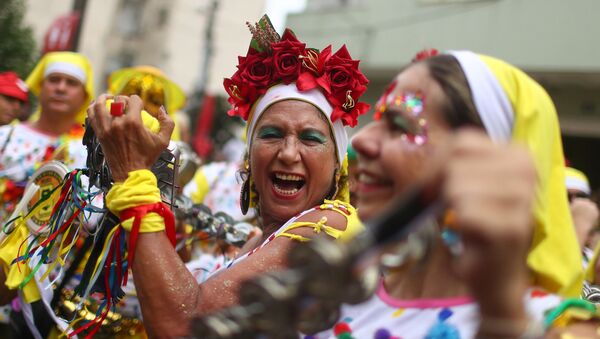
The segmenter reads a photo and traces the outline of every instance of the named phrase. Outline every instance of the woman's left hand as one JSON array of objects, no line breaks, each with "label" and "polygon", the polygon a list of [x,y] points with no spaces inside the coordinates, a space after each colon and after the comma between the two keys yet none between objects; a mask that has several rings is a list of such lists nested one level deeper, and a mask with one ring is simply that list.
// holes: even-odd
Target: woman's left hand
[{"label": "woman's left hand", "polygon": [[112,175],[115,182],[125,181],[129,172],[141,169],[149,169],[156,161],[162,152],[168,145],[175,124],[162,106],[156,118],[157,118],[160,128],[158,132],[154,133],[144,126],[141,115],[143,108],[143,102],[139,96],[135,95],[128,97],[122,96],[116,97],[114,101],[125,102],[124,114],[120,116],[111,116],[106,107],[106,100],[113,97],[106,95],[101,95],[88,108],[88,119],[102,147],[103,152],[111,170]]}]

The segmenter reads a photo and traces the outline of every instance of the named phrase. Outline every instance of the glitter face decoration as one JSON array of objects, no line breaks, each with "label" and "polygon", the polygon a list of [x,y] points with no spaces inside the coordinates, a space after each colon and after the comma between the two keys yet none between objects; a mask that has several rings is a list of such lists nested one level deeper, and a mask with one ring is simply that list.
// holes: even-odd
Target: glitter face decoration
[{"label": "glitter face decoration", "polygon": [[123,89],[120,94],[125,95],[138,95],[143,101],[145,110],[156,117],[161,106],[165,105],[165,100],[164,85],[160,80],[153,76],[148,74],[143,75],[137,76],[132,78]]},{"label": "glitter face decoration", "polygon": [[393,129],[402,133],[401,138],[411,144],[420,146],[426,144],[428,140],[427,129],[427,120],[423,117],[424,107],[424,95],[419,92],[407,92],[394,96],[389,96],[396,85],[394,81],[386,90],[376,105],[376,112],[374,118],[378,120],[384,117]]}]

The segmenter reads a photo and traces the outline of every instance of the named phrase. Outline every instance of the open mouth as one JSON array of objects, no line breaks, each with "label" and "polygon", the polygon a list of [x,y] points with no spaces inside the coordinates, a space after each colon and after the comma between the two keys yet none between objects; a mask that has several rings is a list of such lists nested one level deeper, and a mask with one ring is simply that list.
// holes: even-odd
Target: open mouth
[{"label": "open mouth", "polygon": [[360,191],[362,193],[367,193],[373,191],[377,191],[381,189],[387,189],[393,186],[393,182],[389,180],[386,180],[380,177],[363,172],[358,175],[357,180],[357,191]]},{"label": "open mouth", "polygon": [[383,183],[378,179],[370,175],[364,173],[360,173],[358,177],[358,181],[362,183],[371,185],[374,184],[379,184]]},{"label": "open mouth", "polygon": [[305,184],[306,182],[304,178],[300,176],[291,174],[278,173],[274,173],[271,178],[273,183],[274,190],[278,193],[282,195],[288,195],[288,196],[296,194]]}]

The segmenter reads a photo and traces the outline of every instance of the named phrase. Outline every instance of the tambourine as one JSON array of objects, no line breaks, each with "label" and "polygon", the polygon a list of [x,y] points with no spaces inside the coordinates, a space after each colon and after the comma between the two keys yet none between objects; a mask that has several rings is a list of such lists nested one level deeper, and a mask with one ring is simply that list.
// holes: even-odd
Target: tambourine
[{"label": "tambourine", "polygon": [[68,167],[61,162],[57,161],[50,161],[41,166],[30,178],[27,184],[25,191],[31,186],[35,184],[39,187],[28,202],[23,212],[24,216],[29,214],[40,200],[47,199],[37,207],[33,214],[27,219],[26,223],[32,234],[44,234],[48,232],[48,223],[52,215],[52,211],[60,196],[60,190],[56,189],[60,184],[69,171]]}]

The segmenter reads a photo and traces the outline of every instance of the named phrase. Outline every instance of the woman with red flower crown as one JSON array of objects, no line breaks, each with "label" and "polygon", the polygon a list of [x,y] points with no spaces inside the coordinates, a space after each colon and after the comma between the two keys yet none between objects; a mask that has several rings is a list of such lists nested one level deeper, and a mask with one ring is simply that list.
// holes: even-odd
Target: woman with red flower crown
[{"label": "woman with red flower crown", "polygon": [[242,171],[245,180],[241,194],[241,207],[243,212],[255,207],[264,236],[245,245],[240,256],[226,268],[217,272],[199,286],[176,253],[164,231],[170,212],[161,207],[156,178],[148,169],[168,143],[174,124],[163,109],[158,116],[160,131],[156,134],[143,127],[140,115],[143,104],[137,96],[116,98],[126,104],[125,114],[111,117],[105,106],[106,96],[100,96],[88,111],[91,123],[100,141],[116,183],[106,197],[108,208],[122,219],[122,226],[130,232],[130,261],[146,327],[152,337],[176,337],[189,334],[188,321],[193,317],[237,304],[239,287],[242,281],[265,272],[286,268],[286,252],[296,243],[308,241],[319,234],[338,239],[352,236],[361,230],[354,208],[349,204],[346,151],[349,142],[344,126],[356,126],[358,116],[366,112],[369,106],[357,100],[365,92],[368,81],[358,68],[358,60],[352,60],[345,46],[332,55],[330,46],[320,51],[308,48],[287,29],[280,39],[265,15],[255,26],[249,26],[253,36],[247,56],[239,58],[238,70],[223,82],[233,108],[227,114],[240,117],[247,121],[247,144],[245,165]]}]

